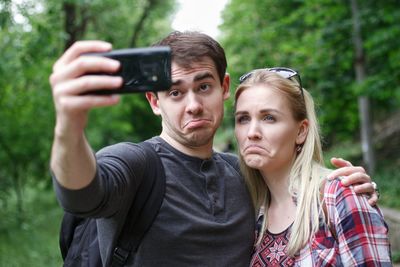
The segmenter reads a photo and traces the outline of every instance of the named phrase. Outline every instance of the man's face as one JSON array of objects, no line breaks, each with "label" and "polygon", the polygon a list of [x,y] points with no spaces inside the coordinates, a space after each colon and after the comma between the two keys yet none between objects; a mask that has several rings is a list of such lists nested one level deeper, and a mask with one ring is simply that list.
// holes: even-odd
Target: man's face
[{"label": "man's face", "polygon": [[155,114],[161,115],[163,128],[161,136],[178,146],[189,147],[192,149],[203,147],[212,147],[213,137],[223,118],[224,102],[229,96],[229,76],[226,75],[221,86],[217,71],[213,62],[210,58],[204,58],[202,61],[193,63],[190,69],[181,67],[172,61],[172,79],[173,85],[169,91],[158,93],[158,100],[154,95],[146,94]]}]

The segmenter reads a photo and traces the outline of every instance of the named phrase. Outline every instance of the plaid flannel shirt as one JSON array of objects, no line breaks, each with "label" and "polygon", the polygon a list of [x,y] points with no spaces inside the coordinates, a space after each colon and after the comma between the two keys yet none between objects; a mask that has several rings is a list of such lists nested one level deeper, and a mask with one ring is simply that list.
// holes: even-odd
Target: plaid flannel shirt
[{"label": "plaid flannel shirt", "polygon": [[[327,209],[328,219],[330,223],[330,227],[325,223],[321,224],[318,231],[299,253],[291,260],[280,259],[280,262],[291,262],[295,266],[392,266],[388,236],[388,228],[378,207],[371,207],[364,196],[357,196],[352,187],[343,187],[339,179],[336,179],[331,181],[327,181],[324,190],[324,199]],[[253,255],[252,266],[272,266],[271,262],[267,262],[269,255],[265,254],[266,248],[258,247]],[[267,233],[263,239],[270,239],[272,236]],[[290,227],[286,233],[288,239],[290,235]],[[273,266],[287,266],[285,265],[280,265],[275,263]]]}]

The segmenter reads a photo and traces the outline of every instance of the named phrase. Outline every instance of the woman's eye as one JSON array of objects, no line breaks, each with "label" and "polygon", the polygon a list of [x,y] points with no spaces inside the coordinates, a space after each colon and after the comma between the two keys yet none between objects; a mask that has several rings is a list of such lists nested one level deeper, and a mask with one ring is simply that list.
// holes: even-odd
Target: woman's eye
[{"label": "woman's eye", "polygon": [[273,116],[269,114],[265,116],[264,119],[264,120],[269,121],[275,121],[275,120],[274,116]]},{"label": "woman's eye", "polygon": [[240,116],[236,117],[236,122],[240,124],[242,124],[247,122],[251,119],[247,116]]}]

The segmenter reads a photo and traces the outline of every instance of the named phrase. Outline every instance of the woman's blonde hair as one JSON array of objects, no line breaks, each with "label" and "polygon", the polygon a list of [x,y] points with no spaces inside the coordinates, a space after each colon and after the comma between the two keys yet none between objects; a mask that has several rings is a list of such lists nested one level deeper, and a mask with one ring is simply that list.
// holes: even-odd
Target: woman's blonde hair
[{"label": "woman's blonde hair", "polygon": [[[291,169],[290,176],[289,191],[296,203],[297,209],[297,214],[291,229],[291,233],[288,248],[288,254],[291,256],[295,255],[310,239],[318,229],[321,217],[325,220],[323,212],[321,213],[320,188],[323,175],[326,175],[327,171],[323,166],[323,161],[319,129],[312,97],[304,88],[299,89],[301,85],[279,75],[279,74],[267,70],[256,70],[237,87],[235,94],[235,110],[237,99],[244,90],[255,85],[264,85],[269,88],[276,90],[285,96],[293,115],[294,119],[299,122],[305,119],[309,121],[309,127],[307,136],[303,144],[300,152],[298,152]],[[269,190],[260,172],[256,169],[248,167],[239,152],[241,169],[253,201],[255,207],[256,213],[264,206],[264,218],[257,243],[259,245],[266,230],[268,215],[267,211],[269,206],[270,196]]]}]

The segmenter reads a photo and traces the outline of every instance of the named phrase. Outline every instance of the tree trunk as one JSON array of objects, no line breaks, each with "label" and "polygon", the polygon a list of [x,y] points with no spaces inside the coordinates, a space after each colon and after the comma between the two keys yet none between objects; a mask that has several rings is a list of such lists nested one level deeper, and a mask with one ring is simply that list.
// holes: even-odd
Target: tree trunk
[{"label": "tree trunk", "polygon": [[[358,98],[359,114],[361,126],[360,128],[361,134],[361,138],[363,157],[364,163],[366,164],[368,172],[372,176],[375,170],[375,158],[372,139],[372,125],[370,115],[370,105],[368,97],[363,95]],[[361,34],[361,24],[359,16],[359,10],[357,0],[351,0],[351,4],[353,23],[353,40],[355,52],[355,59],[354,66],[356,74],[356,79],[357,83],[362,83],[365,79],[366,75],[365,68],[365,57],[363,47],[363,42]]]},{"label": "tree trunk", "polygon": [[65,30],[67,34],[67,38],[65,42],[64,49],[66,50],[75,42],[82,38],[85,32],[86,28],[89,18],[87,14],[87,8],[84,6],[80,7],[75,3],[68,1],[63,1],[63,10],[65,18],[64,24]]},{"label": "tree trunk", "polygon": [[141,31],[142,31],[144,22],[145,22],[150,13],[154,8],[157,4],[157,0],[148,0],[143,10],[142,14],[134,28],[130,43],[130,47],[135,47],[136,45],[137,40]]},{"label": "tree trunk", "polygon": [[0,17],[0,29],[4,29],[8,28],[11,23],[12,19],[12,2],[11,0],[5,0],[0,3],[1,4]]}]

